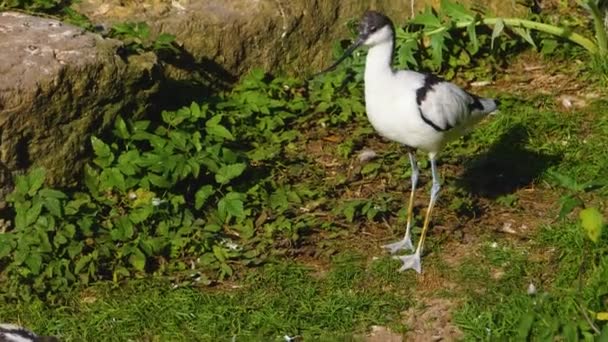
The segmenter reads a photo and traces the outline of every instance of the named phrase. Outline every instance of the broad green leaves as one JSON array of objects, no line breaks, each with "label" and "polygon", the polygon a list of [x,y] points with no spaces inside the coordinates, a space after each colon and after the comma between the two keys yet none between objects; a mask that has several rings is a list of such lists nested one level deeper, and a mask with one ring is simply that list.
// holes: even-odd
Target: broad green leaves
[{"label": "broad green leaves", "polygon": [[222,116],[217,115],[209,119],[205,124],[206,128],[206,132],[211,135],[220,138],[230,140],[234,140],[234,138],[230,131],[220,123]]},{"label": "broad green leaves", "polygon": [[201,209],[209,197],[212,196],[215,190],[214,190],[213,186],[209,185],[204,185],[196,192],[195,197],[195,209]]},{"label": "broad green leaves", "polygon": [[476,19],[474,13],[467,9],[461,4],[450,0],[441,0],[441,10],[448,16],[454,20],[461,21],[472,21]]},{"label": "broad green leaves", "polygon": [[246,164],[242,163],[232,164],[223,166],[219,168],[219,169],[215,175],[215,179],[218,183],[225,184],[229,183],[233,179],[239,176],[243,173],[246,168]]},{"label": "broad green leaves", "polygon": [[[0,268],[20,291],[10,293],[15,297],[32,290],[41,295],[62,291],[75,283],[84,283],[109,278],[116,282],[143,272],[181,274],[194,267],[203,269],[209,277],[220,279],[233,273],[231,261],[237,259],[245,263],[259,263],[272,245],[272,235],[259,235],[262,224],[295,240],[301,225],[292,224],[279,207],[272,218],[264,213],[268,193],[275,186],[272,173],[256,172],[255,167],[261,163],[272,165],[298,136],[298,131],[285,128],[288,122],[298,117],[311,106],[300,93],[291,89],[300,86],[292,80],[282,79],[268,80],[263,72],[255,71],[233,90],[203,104],[194,103],[174,111],[162,111],[160,122],[126,120],[118,116],[114,124],[112,141],[91,136],[92,162],[85,166],[80,191],[67,193],[44,187],[45,173],[43,169],[33,169],[29,174],[15,178],[15,190],[8,198],[15,211],[13,230],[0,235]],[[360,103],[343,103],[343,111],[364,111]],[[287,197],[299,203],[294,191],[288,191]],[[41,284],[34,289],[24,286],[31,283]],[[257,241],[252,246],[240,241]],[[226,243],[228,235],[234,242]]]},{"label": "broad green leaves", "polygon": [[140,54],[147,51],[154,51],[158,52],[167,51],[173,53],[179,53],[179,49],[174,44],[175,36],[164,33],[159,34],[155,39],[151,38],[149,25],[144,22],[126,22],[115,24],[112,28],[108,36],[121,39],[125,44],[125,48],[127,52]]}]

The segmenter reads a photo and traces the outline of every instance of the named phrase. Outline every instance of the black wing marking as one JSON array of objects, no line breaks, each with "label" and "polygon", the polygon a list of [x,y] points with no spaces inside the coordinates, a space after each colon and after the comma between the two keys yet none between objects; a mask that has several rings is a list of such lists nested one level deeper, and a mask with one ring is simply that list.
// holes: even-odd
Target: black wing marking
[{"label": "black wing marking", "polygon": [[424,82],[422,87],[416,90],[416,100],[419,107],[425,99],[426,99],[427,95],[433,88],[437,83],[445,82],[445,80],[435,75],[431,74],[424,74]]},{"label": "black wing marking", "polygon": [[435,75],[431,74],[424,74],[424,81],[423,86],[416,90],[416,99],[418,106],[421,119],[435,130],[441,132],[454,128],[448,123],[444,129],[425,116],[422,110],[421,106],[430,91],[433,90],[434,86],[442,82],[445,82],[445,80]]}]

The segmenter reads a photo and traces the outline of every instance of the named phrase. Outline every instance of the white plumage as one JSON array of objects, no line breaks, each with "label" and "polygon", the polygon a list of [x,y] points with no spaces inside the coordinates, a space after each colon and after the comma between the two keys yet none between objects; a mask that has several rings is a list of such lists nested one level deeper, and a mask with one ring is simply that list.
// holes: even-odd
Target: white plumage
[{"label": "white plumage", "polygon": [[39,336],[32,332],[20,326],[15,325],[11,324],[0,324],[0,342],[56,342],[60,341],[57,338],[49,336]]},{"label": "white plumage", "polygon": [[345,55],[333,64],[328,70],[332,69],[362,44],[369,47],[366,61],[364,78],[366,110],[369,121],[381,136],[407,146],[412,169],[412,188],[409,200],[406,233],[403,240],[384,246],[393,253],[403,249],[414,249],[411,240],[411,233],[413,201],[419,174],[414,150],[418,149],[428,153],[432,168],[433,184],[431,190],[431,196],[418,246],[413,254],[397,257],[404,262],[400,270],[413,269],[421,273],[420,258],[432,211],[440,189],[439,178],[436,167],[435,157],[448,142],[463,135],[488,114],[496,110],[497,104],[493,99],[480,98],[451,83],[432,75],[407,70],[395,71],[392,67],[394,48],[394,28],[389,18],[375,11],[368,11],[364,15],[359,26],[359,36],[355,44],[346,51]]},{"label": "white plumage", "polygon": [[[378,133],[386,138],[429,153],[437,153],[450,141],[462,135],[487,114],[496,109],[496,105],[492,99],[481,99],[466,92],[452,83],[444,81],[433,75],[406,70],[394,71],[392,67],[393,43],[393,31],[391,25],[387,25],[370,36],[363,44],[370,46],[365,65],[365,99],[368,118]],[[480,103],[480,107],[471,108],[477,99]],[[433,124],[424,121],[423,116]]]}]

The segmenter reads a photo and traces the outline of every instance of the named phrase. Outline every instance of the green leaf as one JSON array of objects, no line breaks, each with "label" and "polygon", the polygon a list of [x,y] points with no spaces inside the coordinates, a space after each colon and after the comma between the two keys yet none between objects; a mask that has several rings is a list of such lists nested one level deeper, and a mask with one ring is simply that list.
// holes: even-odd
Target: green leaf
[{"label": "green leaf", "polygon": [[536,49],[537,48],[536,44],[531,36],[530,31],[530,30],[524,28],[516,27],[512,27],[512,30],[518,34],[523,38]]},{"label": "green leaf", "polygon": [[19,230],[24,229],[26,226],[27,228],[27,221],[26,217],[27,211],[19,211],[16,213],[15,220],[15,228]]},{"label": "green leaf", "polygon": [[209,197],[215,192],[214,188],[210,185],[204,185],[196,192],[195,197],[195,209],[201,209],[204,204]]},{"label": "green leaf", "polygon": [[117,167],[124,175],[131,176],[137,172],[138,168],[136,164],[139,160],[140,156],[139,151],[135,150],[131,150],[121,154],[118,158],[118,163]]},{"label": "green leaf", "polygon": [[429,28],[437,28],[441,26],[441,22],[439,18],[433,12],[431,8],[427,8],[424,12],[417,15],[410,21],[410,23],[422,25]]},{"label": "green leaf", "polygon": [[148,178],[152,184],[161,188],[169,188],[173,185],[171,181],[170,181],[164,177],[153,173],[148,173]]},{"label": "green leaf", "polygon": [[118,116],[115,122],[115,127],[114,134],[118,137],[124,140],[128,139],[130,135],[125,121],[124,121],[122,117]]},{"label": "green leaf", "polygon": [[491,47],[493,50],[494,46],[494,42],[497,37],[501,34],[504,29],[504,22],[502,19],[498,19],[495,24],[492,32],[491,39]]},{"label": "green leaf", "polygon": [[366,164],[365,164],[361,170],[361,174],[366,175],[376,172],[381,166],[381,164],[379,163],[371,162]]},{"label": "green leaf", "polygon": [[534,312],[529,312],[524,315],[520,319],[517,329],[517,340],[523,341],[527,340],[536,317],[535,316]]},{"label": "green leaf", "polygon": [[357,209],[361,203],[358,201],[353,201],[346,204],[345,205],[342,212],[348,222],[353,222]]},{"label": "green leaf", "polygon": [[98,172],[89,165],[87,164],[84,168],[84,183],[87,188],[91,194],[95,196],[95,195],[99,193],[100,187],[100,181]]},{"label": "green leaf", "polygon": [[63,233],[66,237],[71,238],[75,237],[76,229],[75,225],[71,224],[66,224],[63,228]]},{"label": "green leaf", "polygon": [[25,225],[26,227],[31,225],[36,222],[41,213],[42,207],[42,203],[38,202],[36,202],[27,210],[25,218]]},{"label": "green leaf", "polygon": [[230,140],[234,140],[234,138],[230,131],[220,124],[219,123],[223,117],[221,115],[217,115],[209,119],[206,123],[206,131],[208,134]]},{"label": "green leaf", "polygon": [[67,250],[68,252],[69,257],[72,259],[76,256],[81,254],[84,246],[83,242],[79,241],[81,242],[71,242]]},{"label": "green leaf", "polygon": [[242,163],[237,163],[235,164],[227,165],[220,167],[215,176],[215,180],[219,183],[223,184],[227,184],[231,180],[239,176],[243,173],[247,166],[246,164]]},{"label": "green leaf", "polygon": [[226,217],[226,213],[239,218],[244,218],[245,216],[244,205],[243,201],[244,195],[239,193],[234,192],[230,192],[223,198],[218,202],[218,210]]},{"label": "green leaf", "polygon": [[24,261],[27,266],[32,273],[36,275],[40,274],[40,270],[42,265],[42,259],[41,255],[33,251],[31,251],[31,253],[26,257]]},{"label": "green leaf", "polygon": [[109,146],[100,139],[92,135],[91,141],[95,155],[98,157],[94,159],[94,163],[98,165],[103,168],[110,166],[114,159],[114,156]]},{"label": "green leaf", "polygon": [[202,116],[201,109],[199,105],[195,102],[192,102],[190,106],[190,110],[191,114],[194,118],[201,118]]},{"label": "green leaf", "polygon": [[26,176],[22,175],[18,175],[15,179],[15,191],[20,194],[24,195],[28,194],[30,187],[28,183],[28,179]]},{"label": "green leaf", "polygon": [[281,212],[286,210],[289,206],[289,199],[287,194],[287,190],[284,188],[280,188],[275,191],[275,192],[271,194],[270,199],[269,197],[270,206],[273,210],[277,210],[277,209]]},{"label": "green leaf", "polygon": [[[186,115],[178,115],[178,112],[170,111],[162,111],[161,115],[164,122],[170,126],[175,127],[182,123],[186,118]],[[185,110],[189,113],[189,110],[186,108]]]},{"label": "green leaf", "polygon": [[219,225],[215,224],[207,224],[204,228],[205,231],[216,233],[221,231],[222,229],[223,228]]},{"label": "green leaf", "polygon": [[265,73],[263,69],[261,68],[256,68],[252,69],[247,77],[257,81],[261,81],[264,79],[265,75]]},{"label": "green leaf", "polygon": [[566,341],[577,341],[579,340],[578,335],[578,329],[577,325],[573,322],[569,322],[564,325],[562,329],[563,333],[562,334],[565,342]]},{"label": "green leaf", "polygon": [[227,264],[225,263],[221,263],[220,265],[220,269],[223,274],[225,275],[232,276],[233,272],[232,268]]},{"label": "green leaf", "polygon": [[469,25],[467,27],[467,32],[470,40],[472,44],[472,49],[470,49],[471,54],[476,54],[479,50],[479,41],[477,37],[476,28],[476,24],[474,21]]},{"label": "green leaf", "polygon": [[43,202],[44,206],[50,213],[56,217],[62,217],[62,206],[60,200],[56,198],[52,197],[49,197],[43,200],[45,201]]},{"label": "green leaf", "polygon": [[129,217],[131,221],[135,224],[140,223],[146,220],[153,212],[153,207],[151,206],[142,206],[144,207],[139,207],[134,209],[129,213]]},{"label": "green leaf", "polygon": [[43,189],[42,189],[38,192],[40,196],[49,198],[62,199],[66,199],[67,197],[68,196],[64,193],[60,191],[52,189],[45,188]]},{"label": "green leaf", "polygon": [[600,211],[596,208],[586,208],[579,213],[579,217],[581,221],[581,225],[587,234],[588,238],[595,243],[597,243],[602,233],[603,228],[604,224],[604,219]]},{"label": "green leaf", "polygon": [[445,41],[446,37],[450,37],[444,32],[436,34],[431,36],[431,55],[433,64],[435,68],[439,68],[443,61],[443,51],[445,47]]},{"label": "green leaf", "polygon": [[216,245],[215,244],[212,248],[214,256],[217,257],[215,258],[221,262],[224,262],[226,259],[226,255],[223,249],[220,247]]},{"label": "green leaf", "polygon": [[399,64],[404,67],[411,66],[418,66],[418,64],[415,57],[415,53],[418,49],[418,41],[413,39],[409,39],[403,42],[399,48],[398,52],[398,56]]},{"label": "green leaf", "polygon": [[134,133],[135,132],[142,132],[147,130],[151,123],[151,121],[149,120],[139,120],[141,121],[137,121],[132,124]]},{"label": "green leaf", "polygon": [[46,172],[43,168],[39,167],[37,167],[29,172],[28,177],[27,175],[29,186],[28,193],[31,197],[32,196],[40,189],[44,182],[45,178]]},{"label": "green leaf", "polygon": [[90,255],[87,255],[83,256],[76,262],[74,272],[77,274],[81,273],[82,269],[88,265],[89,264],[91,260],[91,256]]},{"label": "green leaf", "polygon": [[134,248],[131,253],[129,257],[129,261],[132,266],[137,270],[141,272],[145,271],[146,261],[146,257],[144,253],[138,248]]},{"label": "green leaf", "polygon": [[13,236],[8,234],[0,234],[0,260],[10,255],[14,248]]},{"label": "green leaf", "polygon": [[185,132],[177,131],[170,131],[168,135],[171,141],[174,145],[176,147],[179,149],[183,150],[187,150],[187,142],[189,138],[187,134]]},{"label": "green leaf", "polygon": [[583,202],[580,198],[576,197],[568,196],[567,195],[560,198],[560,205],[561,203],[560,211],[558,217],[559,220],[563,219],[577,207],[581,207],[584,203]]},{"label": "green leaf", "polygon": [[54,244],[57,248],[58,247],[68,242],[68,240],[63,234],[59,234],[59,233],[55,235],[54,240]]},{"label": "green leaf", "polygon": [[608,321],[608,312],[598,312],[596,315],[596,319],[602,321]]},{"label": "green leaf", "polygon": [[106,189],[110,189],[115,188],[121,191],[126,191],[126,185],[124,176],[118,168],[110,168],[108,169],[104,169],[100,175],[101,179],[102,186]]},{"label": "green leaf", "polygon": [[548,39],[543,39],[541,42],[541,54],[545,55],[549,55],[551,54],[557,49],[558,45],[558,41],[554,39],[552,39],[546,38]]},{"label": "green leaf", "polygon": [[173,35],[165,33],[161,33],[156,39],[156,42],[160,44],[169,44],[173,42],[174,42],[176,37]]},{"label": "green leaf", "polygon": [[134,227],[131,220],[126,216],[120,216],[115,222],[115,227],[110,232],[112,239],[116,241],[125,241],[131,238],[134,234]]},{"label": "green leaf", "polygon": [[599,336],[597,341],[599,341],[603,342],[608,341],[608,324],[605,324],[603,328],[600,336]]},{"label": "green leaf", "polygon": [[475,19],[473,13],[468,10],[462,5],[451,0],[441,0],[441,10],[447,14],[450,17],[458,21],[466,21]]}]

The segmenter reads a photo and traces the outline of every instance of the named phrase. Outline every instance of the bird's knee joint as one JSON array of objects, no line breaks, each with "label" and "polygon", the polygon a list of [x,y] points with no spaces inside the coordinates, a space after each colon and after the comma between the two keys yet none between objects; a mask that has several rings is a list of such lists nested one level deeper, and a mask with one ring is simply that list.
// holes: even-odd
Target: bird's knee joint
[{"label": "bird's knee joint", "polygon": [[433,183],[431,189],[431,193],[433,197],[436,197],[440,191],[441,190],[441,186],[440,183]]},{"label": "bird's knee joint", "polygon": [[416,170],[412,170],[411,177],[411,181],[414,186],[415,186],[418,180],[419,176],[419,171],[415,169]]}]

